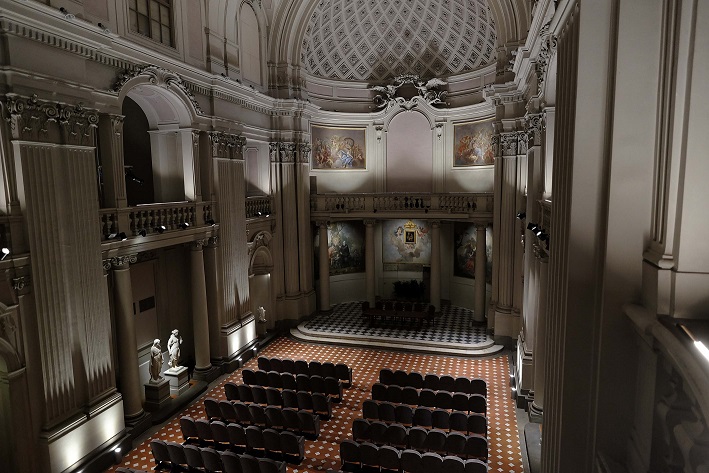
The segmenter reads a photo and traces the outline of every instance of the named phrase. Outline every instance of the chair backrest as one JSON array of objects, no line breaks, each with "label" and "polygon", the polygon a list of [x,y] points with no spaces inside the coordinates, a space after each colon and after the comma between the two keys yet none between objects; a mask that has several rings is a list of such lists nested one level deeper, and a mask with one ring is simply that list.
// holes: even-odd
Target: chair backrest
[{"label": "chair backrest", "polygon": [[363,466],[372,466],[379,467],[379,447],[371,443],[367,442],[360,443],[360,454],[361,462]]},{"label": "chair backrest", "polygon": [[165,462],[170,462],[170,457],[168,449],[166,442],[160,439],[155,439],[150,442],[150,448],[156,463]]},{"label": "chair backrest", "polygon": [[304,360],[296,360],[295,363],[295,373],[296,375],[301,374],[308,376],[309,376],[310,373],[308,363]]},{"label": "chair backrest", "polygon": [[199,437],[201,441],[209,442],[213,440],[211,428],[209,421],[205,419],[197,419],[195,422]]},{"label": "chair backrest", "polygon": [[183,416],[180,420],[180,426],[184,441],[187,442],[187,441],[199,438],[199,433],[196,426],[193,418],[189,416]]},{"label": "chair backrest", "polygon": [[310,392],[311,390],[311,381],[310,376],[302,374],[298,374],[296,377],[297,389],[299,391],[305,391]]},{"label": "chair backrest", "polygon": [[259,370],[269,371],[271,369],[271,365],[270,360],[269,358],[263,356],[259,356],[257,361],[257,365]]},{"label": "chair backrest", "polygon": [[464,454],[466,443],[466,435],[456,432],[450,432],[447,436],[444,449],[448,454],[460,456]]},{"label": "chair backrest", "polygon": [[411,406],[407,405],[396,405],[395,408],[395,418],[396,422],[409,426],[413,425],[413,410]]},{"label": "chair backrest", "polygon": [[320,430],[320,422],[319,417],[312,413],[304,410],[299,410],[298,415],[300,427],[301,432],[311,434],[316,437],[319,436]]},{"label": "chair backrest", "polygon": [[318,375],[318,376],[322,376],[323,372],[322,371],[322,365],[319,361],[313,360],[315,361],[310,361],[308,365],[310,373],[311,376]]},{"label": "chair backrest", "polygon": [[484,379],[476,378],[472,378],[471,381],[471,390],[470,394],[479,394],[483,396],[483,397],[487,397],[487,384]]},{"label": "chair backrest", "polygon": [[263,430],[263,439],[266,452],[281,452],[281,441],[279,432],[273,429],[268,428]]},{"label": "chair backrest", "polygon": [[258,458],[247,454],[243,454],[245,455],[240,455],[240,461],[242,473],[261,473]]},{"label": "chair backrest", "polygon": [[409,373],[408,381],[409,385],[410,386],[416,389],[422,389],[424,384],[424,378],[422,374],[418,372],[412,371],[414,372]]},{"label": "chair backrest", "polygon": [[443,452],[444,450],[446,439],[446,432],[437,429],[433,429],[429,431],[428,430],[424,445],[426,450],[436,452]]},{"label": "chair backrest", "polygon": [[290,430],[294,431],[299,432],[301,431],[299,418],[298,415],[298,410],[294,408],[285,408],[281,411],[283,416],[284,422],[284,428]]},{"label": "chair backrest", "polygon": [[340,444],[340,456],[344,470],[345,465],[352,465],[359,464],[361,460],[360,447],[360,443],[348,439],[344,439]]},{"label": "chair backrest", "polygon": [[205,471],[210,473],[219,472],[223,472],[223,467],[220,455],[215,449],[207,447],[208,448],[202,448],[200,452]]},{"label": "chair backrest", "polygon": [[388,426],[388,427],[384,436],[384,442],[388,445],[395,447],[404,448],[407,446],[407,441],[408,433],[407,429],[403,425],[394,423]]},{"label": "chair backrest", "polygon": [[448,473],[464,473],[465,465],[465,461],[459,457],[454,456],[450,455],[443,458],[442,465],[442,470]]},{"label": "chair backrest", "polygon": [[388,427],[386,423],[379,421],[371,421],[369,428],[369,441],[374,444],[381,445],[385,443],[385,437]]},{"label": "chair backrest", "polygon": [[267,422],[265,414],[265,409],[263,406],[254,404],[249,405],[249,410],[251,418],[251,423],[265,428]]},{"label": "chair backrest", "polygon": [[379,377],[379,382],[382,384],[386,385],[390,385],[394,383],[394,373],[391,369],[387,368],[383,368],[380,370]]},{"label": "chair backrest", "polygon": [[398,385],[391,385],[393,386],[388,386],[387,391],[387,401],[398,404],[402,402],[402,387]]},{"label": "chair backrest", "polygon": [[401,468],[403,472],[410,473],[423,473],[422,466],[422,454],[416,450],[410,449],[406,449],[401,452]]},{"label": "chair backrest", "polygon": [[372,437],[369,431],[370,426],[370,422],[367,420],[362,418],[358,418],[353,420],[352,430],[353,440],[358,441],[368,440]]},{"label": "chair backrest", "polygon": [[221,458],[224,469],[224,473],[242,473],[239,455],[229,451],[225,451],[221,453]]},{"label": "chair backrest", "polygon": [[379,419],[379,415],[378,404],[372,400],[368,399],[363,402],[362,409],[362,414],[365,419],[371,419],[375,420]]},{"label": "chair backrest", "polygon": [[446,431],[450,430],[450,414],[448,411],[441,409],[435,409],[432,414],[432,427],[434,428],[441,429]]},{"label": "chair backrest", "polygon": [[436,453],[431,452],[427,452],[422,455],[422,460],[421,462],[423,472],[438,472],[442,471],[442,457]]},{"label": "chair backrest", "polygon": [[256,376],[254,371],[248,368],[244,368],[243,370],[242,368],[242,375],[243,383],[249,385],[253,385],[257,384],[256,381]]},{"label": "chair backrest", "polygon": [[250,449],[260,449],[264,448],[264,443],[263,432],[261,428],[254,426],[248,426],[245,430],[247,442],[247,447]]},{"label": "chair backrest", "polygon": [[239,384],[241,385],[237,385],[238,395],[238,399],[242,402],[253,402],[253,396],[252,392],[251,385],[243,384]]},{"label": "chair backrest", "polygon": [[428,427],[432,427],[432,411],[425,407],[419,407],[415,409],[413,419],[413,425],[416,426]]},{"label": "chair backrest", "polygon": [[472,413],[467,416],[467,430],[468,434],[476,434],[478,435],[487,436],[487,418],[484,414]]},{"label": "chair backrest", "polygon": [[259,469],[261,473],[286,473],[286,467],[284,462],[276,461],[271,459],[265,458],[259,458],[258,461]]},{"label": "chair backrest", "polygon": [[438,389],[439,377],[438,375],[429,373],[425,375],[424,379],[424,383],[423,387],[427,389],[434,390],[434,391]]},{"label": "chair backrest", "polygon": [[383,401],[387,400],[387,395],[388,391],[387,388],[388,386],[382,383],[375,383],[372,387],[372,399],[376,401]]},{"label": "chair backrest", "polygon": [[425,442],[427,437],[428,431],[421,427],[412,427],[408,429],[408,441],[410,448],[417,450],[423,450],[425,447]]},{"label": "chair backrest", "polygon": [[471,389],[471,382],[469,378],[465,377],[457,377],[455,380],[454,387],[455,387],[454,391],[459,393],[472,394]]},{"label": "chair backrest", "polygon": [[252,420],[251,417],[251,413],[249,409],[249,405],[245,404],[242,402],[234,402],[233,404],[235,408],[238,418],[239,422],[243,424],[251,424]]},{"label": "chair backrest", "polygon": [[310,384],[311,392],[315,393],[319,393],[326,394],[324,379],[321,375],[312,375],[310,378]]},{"label": "chair backrest", "polygon": [[225,392],[227,400],[240,400],[239,395],[238,389],[236,384],[232,382],[227,382],[225,385]]},{"label": "chair backrest", "polygon": [[466,434],[468,431],[468,416],[465,412],[459,411],[454,411],[450,414],[449,421],[449,426],[451,431],[465,432]]},{"label": "chair backrest", "polygon": [[254,373],[255,381],[253,384],[260,386],[268,386],[268,372],[260,370],[259,370]]},{"label": "chair backrest", "polygon": [[220,400],[218,404],[221,414],[222,419],[227,422],[234,422],[238,420],[238,418],[235,407],[233,405],[230,401]]},{"label": "chair backrest", "polygon": [[395,406],[388,402],[383,402],[379,404],[379,419],[386,422],[396,422],[396,417]]},{"label": "chair backrest", "polygon": [[302,460],[304,453],[304,437],[296,435],[292,432],[284,431],[280,433],[281,450],[284,455],[295,455],[300,460]]},{"label": "chair backrest", "polygon": [[335,378],[337,376],[336,373],[335,364],[331,362],[325,362],[323,363],[322,364],[322,370],[323,376],[324,378],[331,377]]},{"label": "chair backrest", "polygon": [[452,408],[456,410],[463,411],[467,411],[468,408],[469,396],[468,394],[459,392],[455,392],[457,393],[453,393]]},{"label": "chair backrest", "polygon": [[477,413],[481,414],[486,415],[486,411],[487,407],[486,398],[479,394],[472,394],[469,396],[468,407],[469,412],[473,413]]},{"label": "chair backrest", "polygon": [[293,408],[298,409],[298,400],[297,395],[295,390],[287,389],[281,391],[283,402],[283,408]]},{"label": "chair backrest", "polygon": [[210,425],[212,433],[212,437],[215,444],[224,445],[229,444],[229,436],[226,424],[220,421],[213,421]]},{"label": "chair backrest", "polygon": [[352,382],[352,372],[350,368],[346,364],[342,363],[337,363],[335,366],[336,372],[336,376],[341,380],[345,382],[347,386],[350,386]]},{"label": "chair backrest", "polygon": [[393,470],[398,472],[400,469],[400,456],[399,451],[395,448],[387,445],[379,448],[378,454],[379,460],[379,466],[384,469]]},{"label": "chair backrest", "polygon": [[441,390],[452,392],[455,390],[455,378],[449,375],[443,375],[439,377],[439,385],[438,389]]},{"label": "chair backrest", "polygon": [[200,448],[196,446],[187,444],[183,446],[183,450],[187,461],[188,466],[193,469],[202,469],[204,466],[200,450]]},{"label": "chair backrest", "polygon": [[342,399],[343,394],[342,385],[339,379],[335,377],[325,377],[324,379],[325,389],[325,393],[334,397],[338,399]]},{"label": "chair backrest", "polygon": [[269,371],[268,373],[267,371],[268,386],[274,387],[277,388],[283,388],[282,384],[281,373],[277,371]]},{"label": "chair backrest", "polygon": [[404,387],[409,386],[409,377],[408,372],[399,369],[395,371],[394,372],[394,385],[396,385],[403,388]]},{"label": "chair backrest", "polygon": [[435,402],[437,408],[446,409],[452,409],[453,405],[453,398],[452,394],[448,391],[439,390],[436,394]]},{"label": "chair backrest", "polygon": [[285,427],[285,421],[282,409],[280,407],[268,406],[265,410],[265,414],[268,427],[272,428],[281,429]]},{"label": "chair backrest", "polygon": [[243,426],[233,423],[227,424],[227,430],[229,437],[229,441],[230,445],[234,448],[246,447],[247,443],[245,429]]},{"label": "chair backrest", "polygon": [[271,387],[267,387],[266,390],[266,395],[267,405],[271,406],[275,406],[282,407],[283,405],[283,397],[282,393],[279,389]]},{"label": "chair backrest", "polygon": [[297,390],[297,385],[296,378],[295,374],[289,372],[287,373],[281,373],[281,377],[283,388],[286,389]]},{"label": "chair backrest", "polygon": [[286,358],[282,360],[282,372],[285,373],[295,374],[296,373],[295,368],[295,364],[294,360]]},{"label": "chair backrest", "polygon": [[488,442],[486,438],[481,436],[475,435],[474,434],[467,437],[464,453],[467,457],[471,457],[480,459],[487,462],[488,456]]},{"label": "chair backrest", "polygon": [[283,367],[282,360],[279,358],[275,358],[275,357],[270,359],[270,370],[265,370],[268,371],[275,371],[279,373],[283,372]]},{"label": "chair backrest", "polygon": [[420,391],[419,396],[419,405],[432,408],[436,407],[436,392],[427,388],[425,388]]},{"label": "chair backrest", "polygon": [[253,397],[253,402],[259,404],[265,405],[267,402],[266,388],[260,384],[255,386],[251,386],[251,389]]},{"label": "chair backrest", "polygon": [[304,409],[312,411],[313,409],[313,397],[311,393],[307,391],[300,390],[296,393],[297,397],[298,407],[300,409]]},{"label": "chair backrest", "polygon": [[166,444],[168,451],[170,462],[173,466],[182,466],[187,465],[187,461],[184,450],[184,446],[180,444],[173,442],[166,442]]},{"label": "chair backrest", "polygon": [[477,459],[468,459],[465,463],[465,473],[487,473],[488,469],[487,464],[481,460]]},{"label": "chair backrest", "polygon": [[401,400],[402,403],[413,406],[417,406],[419,403],[419,392],[415,387],[407,386],[402,389]]}]

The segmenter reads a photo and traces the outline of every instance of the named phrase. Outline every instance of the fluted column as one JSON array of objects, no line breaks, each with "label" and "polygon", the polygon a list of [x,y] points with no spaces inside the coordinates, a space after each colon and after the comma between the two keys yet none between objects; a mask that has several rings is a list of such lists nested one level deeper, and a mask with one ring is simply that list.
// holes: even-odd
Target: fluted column
[{"label": "fluted column", "polygon": [[476,226],[476,245],[475,268],[475,301],[473,318],[475,322],[485,322],[486,282],[486,226],[480,224]]},{"label": "fluted column", "polygon": [[370,219],[364,221],[365,225],[365,258],[366,290],[367,300],[371,308],[374,307],[376,295],[375,284],[376,275],[375,272],[375,240],[374,233],[376,220]]},{"label": "fluted column", "polygon": [[220,313],[220,302],[221,298],[220,293],[221,281],[218,275],[218,266],[217,249],[219,238],[216,236],[210,238],[203,250],[207,303],[208,318],[210,345],[210,358],[216,360],[221,356],[216,341],[219,340],[221,327],[220,322],[221,318]]},{"label": "fluted column", "polygon": [[315,309],[315,298],[313,268],[311,262],[313,258],[313,239],[311,234],[310,205],[310,162],[311,146],[307,143],[298,143],[297,156],[295,167],[296,180],[298,241],[299,247],[299,266],[300,272],[299,277],[300,281],[299,285],[303,298],[301,307],[304,314],[311,314]]},{"label": "fluted column", "polygon": [[431,222],[431,265],[430,282],[431,286],[430,291],[430,302],[435,308],[436,312],[439,312],[441,307],[441,276],[440,243],[440,221],[435,220]]},{"label": "fluted column", "polygon": [[103,179],[103,207],[110,208],[121,208],[127,206],[124,163],[123,140],[123,125],[124,117],[120,115],[101,114],[99,118],[99,142],[101,151],[99,154]]},{"label": "fluted column", "polygon": [[330,267],[329,254],[328,227],[328,221],[318,221],[317,223],[319,230],[319,267],[320,289],[320,311],[330,311],[330,278],[329,271]]},{"label": "fluted column", "polygon": [[116,340],[119,368],[120,366],[119,386],[123,399],[125,418],[135,418],[143,414],[141,399],[141,388],[134,320],[133,305],[133,297],[130,270],[130,264],[137,261],[136,255],[114,257],[109,261],[113,270],[114,288],[114,297],[116,328]]},{"label": "fluted column", "polygon": [[209,330],[208,307],[205,274],[205,264],[203,247],[207,242],[207,240],[198,240],[190,244],[191,280],[191,289],[192,309],[196,371],[206,371],[211,368],[210,357],[210,343]]},{"label": "fluted column", "polygon": [[534,399],[530,409],[530,419],[536,422],[541,422],[543,416],[545,385],[544,367],[546,363],[546,343],[547,331],[546,327],[547,295],[547,288],[549,261],[547,256],[542,254],[538,260],[538,292],[536,312],[535,341],[536,340],[534,351]]}]

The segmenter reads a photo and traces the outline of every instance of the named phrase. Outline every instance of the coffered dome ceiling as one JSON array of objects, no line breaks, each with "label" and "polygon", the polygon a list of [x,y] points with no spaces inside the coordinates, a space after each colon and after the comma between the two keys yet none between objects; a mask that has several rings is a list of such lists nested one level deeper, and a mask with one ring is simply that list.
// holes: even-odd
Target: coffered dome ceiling
[{"label": "coffered dome ceiling", "polygon": [[423,77],[446,77],[474,70],[494,62],[496,42],[495,24],[486,0],[321,0],[310,17],[302,45],[301,58],[306,69],[310,74],[324,78],[358,81],[383,81],[404,73],[418,74]]}]

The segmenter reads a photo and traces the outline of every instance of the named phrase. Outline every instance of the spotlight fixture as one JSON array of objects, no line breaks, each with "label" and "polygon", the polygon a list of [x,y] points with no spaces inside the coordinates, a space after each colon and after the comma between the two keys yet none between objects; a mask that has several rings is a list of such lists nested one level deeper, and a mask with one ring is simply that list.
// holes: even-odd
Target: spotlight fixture
[{"label": "spotlight fixture", "polygon": [[127,236],[125,232],[122,232],[118,233],[112,233],[108,235],[107,239],[110,240],[114,240],[123,241],[127,240]]},{"label": "spotlight fixture", "polygon": [[535,232],[538,227],[539,226],[535,223],[530,222],[527,226],[527,229],[532,231]]},{"label": "spotlight fixture", "polygon": [[517,213],[516,218],[519,220],[524,220],[526,217],[526,212],[525,212],[522,211]]},{"label": "spotlight fixture", "polygon": [[161,225],[157,227],[154,230],[160,234],[162,234],[165,230],[166,232],[166,227],[163,225]]},{"label": "spotlight fixture", "polygon": [[142,237],[146,237],[147,235],[147,231],[146,229],[142,229],[138,231],[138,235]]},{"label": "spotlight fixture", "polygon": [[534,232],[537,237],[541,237],[544,233],[542,228],[540,227],[538,227]]},{"label": "spotlight fixture", "polygon": [[216,222],[212,219],[210,219],[205,222],[207,225],[214,226],[216,225]]},{"label": "spotlight fixture", "polygon": [[97,26],[106,34],[110,34],[111,32],[109,28],[103,24],[102,23],[98,23]]},{"label": "spotlight fixture", "polygon": [[0,251],[2,253],[0,257],[0,261],[4,260],[10,253],[10,249],[6,247],[3,247]]},{"label": "spotlight fixture", "polygon": [[69,12],[66,8],[62,7],[60,7],[59,10],[64,16],[66,20],[71,20],[75,19],[75,15]]},{"label": "spotlight fixture", "polygon": [[542,233],[537,237],[542,241],[548,241],[549,237],[550,236],[546,233]]},{"label": "spotlight fixture", "polygon": [[179,227],[180,228],[184,230],[185,229],[189,228],[190,224],[187,222],[183,222],[178,225]]},{"label": "spotlight fixture", "polygon": [[133,170],[132,166],[125,166],[125,177],[131,181],[135,182],[139,185],[143,185],[144,184],[144,180],[136,175]]}]

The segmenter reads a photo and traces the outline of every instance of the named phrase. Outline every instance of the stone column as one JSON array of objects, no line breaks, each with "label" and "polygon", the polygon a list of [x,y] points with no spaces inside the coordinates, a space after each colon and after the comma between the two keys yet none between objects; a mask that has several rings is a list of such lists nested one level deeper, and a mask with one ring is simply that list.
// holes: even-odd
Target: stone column
[{"label": "stone column", "polygon": [[330,310],[330,284],[329,273],[330,263],[329,258],[328,221],[319,221],[315,223],[319,226],[319,261],[320,295],[320,309],[322,312],[326,312]]},{"label": "stone column", "polygon": [[198,240],[190,244],[191,280],[191,291],[195,357],[195,378],[200,379],[200,372],[204,373],[211,369],[210,356],[210,345],[209,328],[208,307],[206,287],[204,257],[203,247],[207,242],[207,240]]},{"label": "stone column", "polygon": [[547,288],[549,260],[546,255],[540,254],[537,262],[538,266],[538,291],[536,313],[536,317],[535,338],[536,342],[534,350],[534,399],[530,408],[530,420],[541,423],[543,414],[545,387],[544,367],[546,362],[546,337],[547,333],[546,324],[547,298]]},{"label": "stone column", "polygon": [[218,344],[214,342],[220,339],[220,306],[219,301],[221,300],[220,291],[220,280],[218,276],[218,267],[217,250],[219,238],[216,236],[209,238],[207,245],[203,249],[207,303],[208,318],[210,345],[210,359],[215,360],[221,357],[218,348]]},{"label": "stone column", "polygon": [[476,245],[475,268],[475,298],[473,320],[476,322],[485,322],[486,282],[486,226],[479,223],[476,227]]},{"label": "stone column", "polygon": [[133,308],[133,297],[130,272],[130,264],[137,261],[136,255],[113,257],[110,262],[113,269],[116,330],[116,339],[119,370],[119,385],[123,400],[125,417],[131,419],[140,417],[143,413],[141,398],[141,388]]},{"label": "stone column", "polygon": [[103,206],[107,208],[122,208],[127,206],[123,144],[123,123],[124,117],[120,115],[100,114],[99,119],[98,135],[101,152],[99,154],[103,179]]},{"label": "stone column", "polygon": [[440,221],[436,220],[431,221],[431,263],[430,282],[431,286],[430,291],[430,302],[435,308],[436,312],[439,312],[441,307],[441,290],[440,245]]},{"label": "stone column", "polygon": [[366,231],[365,236],[365,259],[366,281],[366,290],[367,300],[371,308],[374,307],[376,295],[376,286],[375,282],[376,276],[375,266],[376,262],[375,255],[375,239],[374,235],[376,220],[370,219],[364,221]]}]

